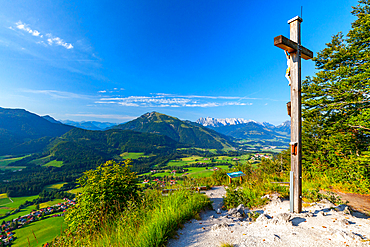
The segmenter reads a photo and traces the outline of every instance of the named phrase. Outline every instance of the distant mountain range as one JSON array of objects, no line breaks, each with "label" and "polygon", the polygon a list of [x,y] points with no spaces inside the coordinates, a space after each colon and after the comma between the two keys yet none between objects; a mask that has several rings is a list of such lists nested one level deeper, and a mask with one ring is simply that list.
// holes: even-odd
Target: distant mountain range
[{"label": "distant mountain range", "polygon": [[214,130],[225,135],[231,136],[235,138],[244,139],[268,139],[283,138],[285,139],[290,136],[290,121],[287,121],[277,126],[267,122],[260,123],[256,121],[252,120],[246,120],[242,118],[231,118],[221,119],[208,117],[206,118],[201,118],[196,121],[197,123]]},{"label": "distant mountain range", "polygon": [[112,123],[91,121],[78,122],[66,120],[61,122],[48,115],[42,117],[22,109],[12,109],[0,108],[0,155],[11,154],[19,154],[39,152],[43,151],[57,137],[59,137],[76,128],[91,130],[101,130],[114,129],[127,130],[166,136],[178,143],[189,147],[193,147],[213,149],[232,149],[236,146],[234,138],[260,140],[269,140],[273,139],[285,142],[287,142],[290,134],[290,122],[288,121],[280,125],[276,126],[266,122],[260,123],[256,121],[239,118],[215,119],[217,118],[200,118],[197,122],[183,121],[177,118],[156,112],[147,113],[129,122],[117,125]]},{"label": "distant mountain range", "polygon": [[48,115],[43,116],[41,117],[43,118],[49,121],[49,122],[63,124],[68,125],[76,127],[83,129],[90,130],[105,130],[117,124],[115,123],[106,122],[90,121],[83,121],[77,122],[79,121],[65,120],[59,120],[61,121],[56,120],[52,117]]},{"label": "distant mountain range", "polygon": [[83,129],[90,130],[104,130],[108,129],[113,126],[117,124],[115,123],[106,122],[90,121],[82,121],[80,122],[68,120],[61,120],[62,123]]},{"label": "distant mountain range", "polygon": [[202,148],[220,149],[227,148],[233,148],[234,144],[232,138],[228,137],[208,128],[206,128],[199,124],[193,122],[180,120],[177,118],[156,112],[151,112],[143,115],[138,118],[126,123],[114,126],[113,129],[121,129],[165,135],[178,142],[192,146]]},{"label": "distant mountain range", "polygon": [[259,123],[253,120],[246,120],[242,118],[228,118],[222,119],[207,117],[205,118],[201,118],[196,121],[196,123],[200,124],[207,127],[218,127],[232,125],[236,125],[250,123]]}]

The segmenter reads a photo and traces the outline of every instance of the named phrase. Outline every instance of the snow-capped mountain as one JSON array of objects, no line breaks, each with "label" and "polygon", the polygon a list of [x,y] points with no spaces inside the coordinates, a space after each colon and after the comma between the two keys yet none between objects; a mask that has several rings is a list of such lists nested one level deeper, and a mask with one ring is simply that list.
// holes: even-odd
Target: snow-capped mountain
[{"label": "snow-capped mountain", "polygon": [[253,120],[246,120],[242,118],[230,118],[220,119],[208,117],[206,118],[200,118],[195,122],[199,124],[205,126],[225,135],[231,136],[235,138],[244,139],[251,139],[249,138],[258,139],[273,139],[277,138],[279,139],[283,138],[287,139],[290,135],[290,121],[287,121],[277,126],[270,123],[266,122],[261,123]]},{"label": "snow-capped mountain", "polygon": [[234,125],[250,123],[256,123],[261,125],[265,125],[253,120],[246,120],[242,118],[227,118],[223,119],[207,117],[205,118],[200,118],[195,122],[204,126],[219,127],[223,126]]},{"label": "snow-capped mountain", "polygon": [[286,121],[281,124],[277,126],[276,126],[275,130],[276,128],[276,131],[287,132],[285,133],[290,133],[291,123],[291,121]]}]

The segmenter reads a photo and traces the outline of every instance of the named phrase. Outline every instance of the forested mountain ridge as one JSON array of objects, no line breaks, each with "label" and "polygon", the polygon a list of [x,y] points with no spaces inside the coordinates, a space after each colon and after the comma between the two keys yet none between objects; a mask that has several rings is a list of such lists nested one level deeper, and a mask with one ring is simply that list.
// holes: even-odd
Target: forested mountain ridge
[{"label": "forested mountain ridge", "polygon": [[[141,152],[154,155],[147,158],[134,161],[133,166],[133,170],[139,172],[141,171],[146,172],[155,164],[160,164],[169,160],[165,157],[172,155],[178,146],[177,142],[166,136],[154,134],[137,132],[129,130],[120,130],[92,131],[75,128],[62,136],[54,139],[49,145],[48,151],[41,154],[35,154],[13,163],[12,166],[24,166],[28,167],[19,172],[3,171],[3,176],[7,178],[6,180],[0,180],[0,193],[7,193],[12,196],[31,195],[41,192],[44,186],[62,181],[67,182],[73,181],[80,176],[84,171],[95,168],[108,160],[123,160],[120,156],[123,152]],[[45,163],[55,160],[63,162],[61,167],[55,167],[41,166]]]},{"label": "forested mountain ridge", "polygon": [[188,144],[195,147],[204,148],[220,149],[227,148],[232,148],[234,144],[231,138],[195,123],[190,123],[187,121],[182,121],[174,117],[169,116],[156,112],[151,112],[143,115],[138,118],[126,123],[115,126],[112,129],[120,129],[135,130],[135,131],[165,135],[180,143]]},{"label": "forested mountain ridge", "polygon": [[22,109],[15,109],[1,108],[0,106],[0,155],[9,154],[30,153],[42,151],[48,144],[51,139],[64,134],[74,128],[63,124],[53,123],[35,114]]}]

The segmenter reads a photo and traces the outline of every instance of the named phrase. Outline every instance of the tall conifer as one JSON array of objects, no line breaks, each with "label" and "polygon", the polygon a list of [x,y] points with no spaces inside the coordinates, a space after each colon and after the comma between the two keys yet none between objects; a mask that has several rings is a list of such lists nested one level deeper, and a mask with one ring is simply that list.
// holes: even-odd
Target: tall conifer
[{"label": "tall conifer", "polygon": [[303,163],[308,174],[324,174],[335,182],[347,182],[359,184],[366,191],[365,187],[369,185],[370,173],[369,165],[370,161],[369,145],[370,141],[370,0],[360,0],[358,5],[354,7],[352,13],[356,18],[350,30],[346,36],[341,32],[333,36],[331,42],[326,44],[326,48],[319,52],[314,59],[318,72],[313,77],[309,77],[302,83],[303,125]]}]

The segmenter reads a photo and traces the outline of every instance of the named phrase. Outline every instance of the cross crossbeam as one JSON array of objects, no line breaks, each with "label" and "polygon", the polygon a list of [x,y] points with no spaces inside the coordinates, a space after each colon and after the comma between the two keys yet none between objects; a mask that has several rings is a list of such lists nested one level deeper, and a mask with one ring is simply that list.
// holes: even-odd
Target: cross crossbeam
[{"label": "cross crossbeam", "polygon": [[[295,42],[287,38],[282,35],[280,35],[274,38],[274,45],[290,53],[294,53],[297,52],[299,45]],[[313,52],[306,48],[302,46],[300,46],[301,50],[301,57],[306,60],[314,58],[313,57]]]}]

